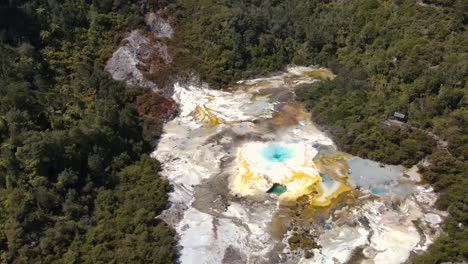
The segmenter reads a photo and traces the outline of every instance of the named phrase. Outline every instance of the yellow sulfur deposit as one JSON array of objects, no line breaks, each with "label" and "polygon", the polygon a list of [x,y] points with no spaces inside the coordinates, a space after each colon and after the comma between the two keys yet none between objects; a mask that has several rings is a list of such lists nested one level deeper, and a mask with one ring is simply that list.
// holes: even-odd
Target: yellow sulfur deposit
[{"label": "yellow sulfur deposit", "polygon": [[[332,200],[336,198],[341,194],[352,189],[346,183],[346,177],[338,177],[334,174],[321,174],[312,159],[317,153],[315,149],[307,146],[298,142],[275,142],[271,143],[259,142],[251,142],[242,146],[238,152],[237,159],[237,173],[231,178],[230,187],[233,193],[240,196],[261,196],[270,191],[276,184],[284,188],[279,192],[272,191],[279,195],[279,202],[286,205],[293,205],[301,197],[308,197],[310,205],[320,207],[329,206]],[[321,167],[327,167],[327,172],[332,171],[330,164],[324,166],[322,162]],[[344,169],[338,167],[338,171]]]},{"label": "yellow sulfur deposit", "polygon": [[203,105],[197,105],[195,109],[192,113],[195,119],[201,121],[206,122],[211,126],[213,127],[218,125],[224,123],[222,118],[219,117],[216,112]]},{"label": "yellow sulfur deposit", "polygon": [[328,206],[330,205],[333,199],[338,198],[338,196],[342,194],[351,190],[351,187],[348,186],[342,183],[340,183],[336,189],[329,193],[325,193],[321,187],[317,187],[318,195],[314,196],[313,197],[310,202],[310,205],[313,206],[323,207]]},{"label": "yellow sulfur deposit", "polygon": [[241,153],[239,153],[238,160],[238,165],[239,173],[240,177],[233,177],[231,184],[231,189],[233,192],[242,196],[251,196],[256,194],[256,190],[264,190],[265,188],[269,188],[269,184],[267,180],[263,177],[251,171],[250,166],[243,158]]},{"label": "yellow sulfur deposit", "polygon": [[332,72],[325,69],[314,69],[304,73],[305,76],[308,77],[321,80],[334,80],[336,77],[336,75],[332,73]]}]

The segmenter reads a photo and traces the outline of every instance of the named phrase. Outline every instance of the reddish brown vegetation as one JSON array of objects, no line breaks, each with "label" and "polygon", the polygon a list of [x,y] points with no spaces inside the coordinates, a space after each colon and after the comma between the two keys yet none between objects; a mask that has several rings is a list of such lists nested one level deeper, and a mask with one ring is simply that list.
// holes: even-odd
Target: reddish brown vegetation
[{"label": "reddish brown vegetation", "polygon": [[155,139],[159,138],[162,131],[163,124],[167,121],[171,119],[176,115],[177,111],[177,107],[174,101],[163,96],[155,93],[148,89],[142,89],[138,91],[134,102],[137,108],[138,114],[139,114],[143,129],[143,134],[146,140],[151,142]]}]

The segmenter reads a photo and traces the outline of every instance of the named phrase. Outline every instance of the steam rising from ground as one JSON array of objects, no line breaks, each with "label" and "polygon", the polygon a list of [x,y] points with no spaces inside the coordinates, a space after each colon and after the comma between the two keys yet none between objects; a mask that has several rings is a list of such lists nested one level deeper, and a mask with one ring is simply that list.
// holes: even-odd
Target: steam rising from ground
[{"label": "steam rising from ground", "polygon": [[[180,238],[181,263],[344,263],[353,255],[368,263],[402,263],[413,252],[424,249],[439,233],[440,213],[432,208],[435,197],[431,189],[416,185],[417,175],[398,166],[385,166],[338,152],[329,137],[315,127],[301,105],[294,103],[294,88],[315,82],[317,77],[326,73],[327,78],[334,78],[330,72],[304,67],[290,67],[288,71],[272,77],[243,81],[224,91],[215,91],[203,86],[175,84],[173,98],[180,106],[180,115],[165,125],[157,150],[152,154],[163,163],[163,173],[173,184],[174,190],[170,195],[171,207],[160,216],[175,227]],[[287,241],[300,232],[315,239],[319,247],[306,248],[301,241],[295,252]],[[282,192],[268,193],[273,186],[283,186]]]}]

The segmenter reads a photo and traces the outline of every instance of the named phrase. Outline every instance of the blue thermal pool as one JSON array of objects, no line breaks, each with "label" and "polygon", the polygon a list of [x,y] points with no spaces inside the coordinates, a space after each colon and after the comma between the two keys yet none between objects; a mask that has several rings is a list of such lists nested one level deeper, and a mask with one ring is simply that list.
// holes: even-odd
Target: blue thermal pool
[{"label": "blue thermal pool", "polygon": [[320,177],[322,178],[322,182],[325,184],[330,184],[334,183],[334,180],[327,175],[328,174],[320,173]]},{"label": "blue thermal pool", "polygon": [[294,151],[286,146],[281,144],[269,144],[263,149],[262,154],[263,158],[270,162],[283,162],[288,160],[294,157]]},{"label": "blue thermal pool", "polygon": [[283,193],[287,190],[286,186],[281,185],[281,184],[276,183],[272,186],[273,187],[266,192],[268,193],[272,193],[278,195],[284,194]]},{"label": "blue thermal pool", "polygon": [[375,195],[383,195],[387,193],[387,190],[385,188],[379,187],[373,187],[372,189],[371,187],[371,192]]}]

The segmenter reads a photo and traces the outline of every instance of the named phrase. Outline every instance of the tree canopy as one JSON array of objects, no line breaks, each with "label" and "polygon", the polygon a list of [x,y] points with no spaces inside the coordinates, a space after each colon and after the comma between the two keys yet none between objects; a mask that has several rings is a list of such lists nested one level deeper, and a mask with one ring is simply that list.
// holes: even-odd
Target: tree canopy
[{"label": "tree canopy", "polygon": [[0,6],[0,217],[0,263],[141,263],[172,263],[176,256],[174,230],[155,217],[166,207],[170,187],[168,181],[159,177],[160,165],[146,154],[152,149],[143,136],[143,123],[134,104],[138,93],[119,82],[114,81],[103,70],[103,64],[118,44],[125,30],[141,25],[140,7],[129,1],[61,1],[26,0],[22,1],[8,1]]}]

